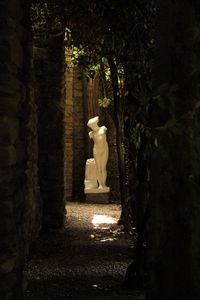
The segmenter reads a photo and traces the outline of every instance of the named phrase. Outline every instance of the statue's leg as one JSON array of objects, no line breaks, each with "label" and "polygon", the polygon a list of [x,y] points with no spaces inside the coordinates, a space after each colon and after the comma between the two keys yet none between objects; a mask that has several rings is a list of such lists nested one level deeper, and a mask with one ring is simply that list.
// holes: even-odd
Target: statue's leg
[{"label": "statue's leg", "polygon": [[107,154],[106,153],[102,155],[100,167],[100,179],[101,185],[102,187],[106,187],[107,169],[106,171],[107,158]]},{"label": "statue's leg", "polygon": [[96,164],[97,172],[97,178],[99,186],[99,188],[107,187],[106,186],[106,181],[107,175],[106,166],[108,158],[107,152],[103,153],[99,153],[99,155],[96,155],[96,153],[93,154],[95,154],[94,156]]},{"label": "statue's leg", "polygon": [[95,157],[96,167],[97,174],[98,188],[102,188],[101,172],[100,164],[99,160]]},{"label": "statue's leg", "polygon": [[106,187],[106,182],[107,172],[105,167],[101,172],[101,179],[102,187]]}]

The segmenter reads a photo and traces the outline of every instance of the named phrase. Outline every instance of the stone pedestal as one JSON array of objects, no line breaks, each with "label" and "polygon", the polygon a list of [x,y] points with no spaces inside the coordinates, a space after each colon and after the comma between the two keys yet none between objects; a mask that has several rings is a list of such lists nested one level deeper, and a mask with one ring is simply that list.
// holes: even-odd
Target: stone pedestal
[{"label": "stone pedestal", "polygon": [[109,202],[109,193],[90,193],[86,194],[86,203],[91,203],[104,204],[108,204]]},{"label": "stone pedestal", "polygon": [[100,188],[102,189],[96,188],[85,188],[84,193],[85,191],[86,197],[86,202],[89,203],[95,203],[104,204],[109,203],[109,196],[110,188],[108,187],[104,187],[106,188]]},{"label": "stone pedestal", "polygon": [[84,192],[86,195],[86,202],[89,203],[101,203],[99,204],[109,203],[109,196],[110,188],[108,187],[104,187],[100,188],[98,187],[97,172],[95,160],[94,158],[89,158],[91,159],[87,159],[85,169]]},{"label": "stone pedestal", "polygon": [[108,187],[104,187],[102,188],[85,188],[84,190],[85,194],[103,194],[108,193],[110,192],[110,188]]}]

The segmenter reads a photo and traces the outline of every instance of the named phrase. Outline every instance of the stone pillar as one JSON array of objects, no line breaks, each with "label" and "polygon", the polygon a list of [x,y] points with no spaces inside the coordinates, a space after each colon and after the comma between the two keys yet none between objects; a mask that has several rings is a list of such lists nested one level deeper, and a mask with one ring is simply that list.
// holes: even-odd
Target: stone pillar
[{"label": "stone pillar", "polygon": [[[30,2],[26,0],[9,0],[0,2],[0,18],[1,22],[0,31],[0,105],[0,208],[0,298],[3,300],[23,300],[23,269],[25,258],[25,252],[29,227],[27,219],[30,214],[30,195],[33,201],[35,179],[28,181],[28,177],[31,173],[32,178],[37,177],[35,164],[29,153],[30,141],[26,134],[30,132],[28,124],[30,114],[34,118],[33,110],[30,112],[30,106],[34,105],[34,101],[30,86],[30,20],[29,16],[30,6]],[[32,130],[32,136],[36,136],[35,127]],[[37,157],[34,158],[37,164]],[[30,150],[34,152],[35,148]]]},{"label": "stone pillar", "polygon": [[65,51],[65,56],[67,67],[66,65],[65,80],[66,91],[65,108],[65,114],[64,119],[65,131],[64,136],[65,134],[64,143],[65,147],[64,162],[64,173],[65,195],[65,199],[67,200],[71,200],[72,198],[72,193],[73,175],[72,171],[73,167],[73,65],[71,57],[72,53],[72,49],[70,48],[66,48]]},{"label": "stone pillar", "polygon": [[64,131],[64,105],[65,83],[64,76],[65,72],[64,49],[64,35],[61,30],[57,32],[53,31],[48,33],[48,38],[45,33],[43,35],[35,34],[34,39],[34,63],[36,75],[38,95],[37,95],[39,110],[39,180],[43,205],[43,230],[58,230],[63,227],[64,215]]},{"label": "stone pillar", "polygon": [[87,87],[84,81],[84,75],[78,67],[74,67],[73,93],[73,174],[73,185],[72,196],[73,200],[78,201],[82,201],[84,198],[84,181],[85,169],[86,153],[85,155],[87,142],[86,139],[86,119],[85,115],[86,111],[86,95]]}]

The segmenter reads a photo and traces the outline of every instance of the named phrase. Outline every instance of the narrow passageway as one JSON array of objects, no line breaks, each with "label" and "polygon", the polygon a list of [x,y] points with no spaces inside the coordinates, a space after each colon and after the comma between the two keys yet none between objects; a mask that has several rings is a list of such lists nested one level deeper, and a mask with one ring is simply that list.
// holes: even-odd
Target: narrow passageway
[{"label": "narrow passageway", "polygon": [[120,214],[120,206],[117,204],[84,204],[69,202],[67,205],[67,215],[66,228],[64,234],[53,233],[40,236],[31,248],[30,254],[30,258],[25,271],[28,279],[28,283],[26,295],[28,300],[70,300],[83,299],[87,300],[98,299],[135,299],[131,291],[125,289],[122,285],[127,266],[133,259],[134,249],[134,244],[133,240],[129,235],[124,233],[123,228],[117,224]]}]

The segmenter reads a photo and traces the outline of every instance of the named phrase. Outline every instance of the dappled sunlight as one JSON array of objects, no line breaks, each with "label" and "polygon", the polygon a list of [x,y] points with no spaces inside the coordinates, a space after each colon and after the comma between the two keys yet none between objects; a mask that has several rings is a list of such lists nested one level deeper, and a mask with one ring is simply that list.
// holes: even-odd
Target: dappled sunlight
[{"label": "dappled sunlight", "polygon": [[113,234],[109,232],[107,235],[100,233],[95,233],[90,235],[91,239],[95,239],[96,241],[105,242],[111,241],[109,242],[116,240],[116,236],[112,235]]},{"label": "dappled sunlight", "polygon": [[111,216],[107,215],[94,214],[91,223],[92,223],[94,227],[94,231],[90,236],[90,238],[103,243],[104,242],[112,242],[116,240],[121,232],[121,228],[117,225],[118,219]]},{"label": "dappled sunlight", "polygon": [[[106,215],[94,215],[92,220],[92,224],[95,224],[93,225],[98,226],[100,224],[116,224],[117,222],[117,220],[110,216]],[[107,229],[106,227],[105,229]],[[103,227],[102,228],[103,230]]]},{"label": "dappled sunlight", "polygon": [[104,242],[113,241],[117,239],[115,238],[108,237],[108,238],[105,237],[103,238],[99,241]]},{"label": "dappled sunlight", "polygon": [[117,238],[114,236],[111,237],[102,235],[103,234],[95,234],[97,233],[90,235],[91,238],[97,240],[95,241],[104,242],[112,242],[116,240]]}]

